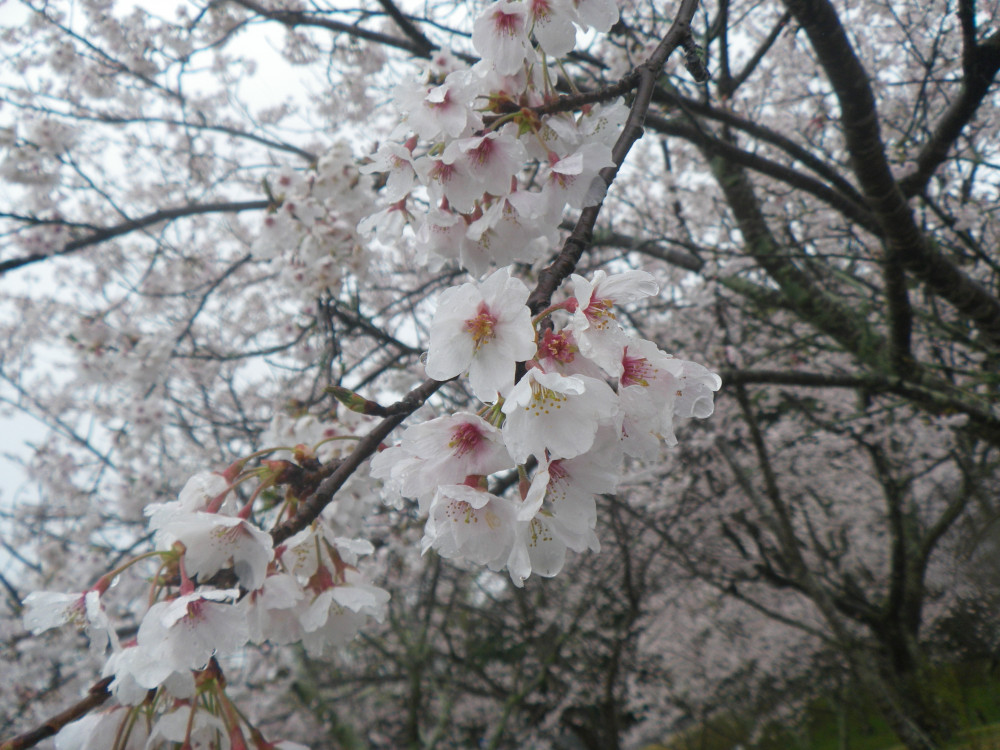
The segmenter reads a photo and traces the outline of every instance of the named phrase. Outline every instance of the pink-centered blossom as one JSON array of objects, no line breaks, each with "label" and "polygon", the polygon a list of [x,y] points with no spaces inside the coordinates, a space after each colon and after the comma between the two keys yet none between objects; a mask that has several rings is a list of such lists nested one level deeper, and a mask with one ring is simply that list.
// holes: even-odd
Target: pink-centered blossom
[{"label": "pink-centered blossom", "polygon": [[372,476],[389,480],[402,495],[419,499],[422,513],[428,511],[425,506],[440,484],[460,484],[469,476],[481,476],[512,468],[513,464],[502,438],[500,430],[476,415],[468,413],[457,413],[412,426],[402,434],[400,446],[382,451],[372,459]]},{"label": "pink-centered blossom", "polygon": [[529,31],[528,10],[524,3],[502,1],[490,5],[474,22],[472,38],[473,45],[484,61],[493,66],[501,75],[510,75],[518,72],[526,62],[534,62],[535,54],[528,35]]},{"label": "pink-centered blossom", "polygon": [[713,396],[721,385],[721,379],[714,373],[695,363],[675,358],[658,349],[653,342],[630,338],[623,350],[622,365],[618,391],[623,409],[623,444],[628,455],[650,458],[657,454],[660,439],[670,446],[678,444],[674,432],[674,418],[708,417],[714,409]]},{"label": "pink-centered blossom", "polygon": [[476,397],[485,402],[495,402],[498,393],[505,393],[513,384],[515,365],[532,357],[535,352],[534,329],[526,302],[530,292],[521,280],[512,277],[506,267],[495,272],[480,284],[468,283],[445,290],[440,297],[431,328],[426,367],[427,375],[438,380],[447,380],[468,370],[470,384]]},{"label": "pink-centered blossom", "polygon": [[564,327],[561,331],[546,330],[538,344],[538,350],[535,358],[545,372],[557,372],[563,375],[583,375],[595,378],[603,378],[604,374],[600,367],[582,354],[571,329]]},{"label": "pink-centered blossom", "polygon": [[[474,181],[476,196],[488,193],[494,196],[501,196],[510,193],[512,188],[512,180],[522,167],[526,156],[525,148],[512,132],[490,132],[483,135],[452,141],[445,149],[442,155],[442,161],[446,164],[458,167]],[[449,196],[449,201],[458,206]]]},{"label": "pink-centered blossom", "polygon": [[486,249],[467,239],[468,223],[463,215],[438,207],[431,207],[424,215],[422,221],[415,234],[415,245],[418,255],[418,262],[425,262],[433,270],[437,270],[448,260],[455,260],[472,275],[477,277],[483,274],[490,268],[491,259]]},{"label": "pink-centered blossom", "polygon": [[467,213],[472,211],[476,199],[482,195],[482,190],[478,189],[474,178],[464,162],[447,162],[442,159],[427,157],[422,157],[414,163],[422,182],[427,187],[433,203],[438,204],[445,198],[449,206],[459,212]]},{"label": "pink-centered blossom", "polygon": [[622,354],[627,338],[616,317],[615,306],[641,299],[658,293],[659,289],[653,275],[643,271],[630,271],[609,276],[602,270],[598,270],[590,281],[576,274],[572,275],[576,308],[568,327],[574,334],[581,353],[595,362],[610,376],[619,377],[622,371]]},{"label": "pink-centered blossom", "polygon": [[407,114],[406,125],[422,139],[433,140],[442,135],[452,138],[457,138],[481,126],[481,116],[471,108],[477,93],[477,83],[467,69],[451,72],[442,84],[428,87],[420,87],[407,84],[397,87],[394,93],[395,100]]},{"label": "pink-centered blossom", "polygon": [[576,29],[573,23],[575,11],[568,0],[528,0],[529,16],[531,31],[546,54],[555,57],[562,57],[572,51],[576,43]]},{"label": "pink-centered blossom", "polygon": [[[247,642],[249,634],[244,612],[231,603],[239,594],[238,590],[202,589],[167,601],[158,602],[149,608],[140,625],[135,645],[115,654],[105,667],[105,675],[114,674],[115,678],[112,688],[122,702],[131,702],[140,695],[139,689],[155,689],[177,674],[183,675],[186,682],[190,677],[190,671],[203,669],[213,655],[235,652]],[[123,687],[128,694],[119,695]]]},{"label": "pink-centered blossom", "polygon": [[322,656],[330,650],[348,644],[369,616],[381,622],[390,597],[388,592],[367,582],[361,574],[348,567],[336,578],[326,574],[321,568],[310,580],[307,590],[313,597],[301,613],[300,622],[303,632],[302,641],[309,655],[317,657]]},{"label": "pink-centered blossom", "polygon": [[567,549],[599,551],[600,545],[593,530],[594,524],[586,522],[572,526],[552,512],[550,503],[542,503],[548,498],[552,481],[552,470],[561,471],[557,462],[549,463],[543,456],[539,460],[539,464],[522,504],[518,509],[513,542],[506,564],[512,581],[520,587],[533,571],[544,577],[556,576],[564,566]]},{"label": "pink-centered blossom", "polygon": [[381,145],[377,152],[373,155],[371,163],[361,166],[358,171],[362,174],[368,174],[374,172],[383,172],[388,174],[384,193],[385,199],[391,203],[395,203],[408,195],[412,188],[416,179],[412,148],[393,142],[388,142]]},{"label": "pink-centered blossom", "polygon": [[545,203],[539,200],[539,193],[517,190],[512,193],[489,201],[480,217],[470,223],[466,235],[467,243],[475,243],[481,254],[497,265],[502,266],[514,263],[534,263],[556,244],[558,237],[556,229],[561,215],[561,206],[559,212],[541,213]]},{"label": "pink-centered blossom", "polygon": [[566,205],[579,209],[597,205],[604,199],[608,185],[598,173],[601,169],[614,165],[611,148],[604,143],[596,142],[587,142],[573,153],[560,158],[555,155],[550,155],[550,166],[543,187],[543,193],[546,203],[552,208],[561,208]]},{"label": "pink-centered blossom", "polygon": [[86,631],[94,651],[103,652],[109,643],[116,648],[118,644],[117,636],[105,611],[98,590],[93,589],[80,593],[68,593],[40,591],[30,593],[24,600],[23,622],[26,629],[37,635],[46,630],[67,624],[71,624]]}]

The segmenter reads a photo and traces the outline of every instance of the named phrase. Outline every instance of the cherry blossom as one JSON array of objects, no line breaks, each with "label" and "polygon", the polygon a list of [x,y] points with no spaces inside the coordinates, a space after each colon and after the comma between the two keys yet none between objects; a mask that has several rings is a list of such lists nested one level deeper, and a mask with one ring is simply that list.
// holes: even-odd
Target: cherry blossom
[{"label": "cherry blossom", "polygon": [[529,359],[535,352],[535,334],[529,310],[525,305],[529,292],[523,282],[511,276],[510,270],[506,268],[495,272],[480,284],[469,283],[445,290],[439,298],[437,311],[432,322],[426,368],[428,376],[440,380],[447,380],[468,370],[470,384],[477,398],[487,402],[495,401],[498,393],[504,393],[513,385],[515,363]]},{"label": "cherry blossom", "polygon": [[161,511],[150,523],[150,528],[157,531],[157,544],[162,548],[169,547],[172,541],[179,541],[185,545],[185,564],[189,574],[196,574],[206,579],[225,567],[232,566],[241,584],[250,589],[257,589],[264,580],[268,564],[274,555],[270,536],[252,524],[240,518],[205,512],[166,515]]},{"label": "cherry blossom", "polygon": [[303,630],[302,642],[311,656],[322,656],[331,649],[345,644],[351,640],[369,616],[381,622],[390,595],[382,589],[369,585],[356,571],[346,570],[342,575],[342,580],[338,583],[321,567],[312,577],[307,587],[314,596],[302,611],[299,619]]},{"label": "cherry blossom", "polygon": [[396,100],[407,114],[406,126],[423,139],[432,139],[443,134],[455,139],[480,126],[481,118],[470,106],[476,94],[473,78],[468,70],[462,69],[449,73],[443,83],[425,88],[415,87],[409,84],[399,87],[396,91]]},{"label": "cherry blossom", "polygon": [[532,367],[509,393],[502,408],[506,417],[502,430],[507,445],[516,461],[523,464],[530,456],[543,457],[546,453],[553,458],[571,458],[590,450],[600,423],[611,423],[619,414],[619,404],[615,393],[605,382],[584,376],[564,376],[557,373],[546,373]]},{"label": "cherry blossom", "polygon": [[414,158],[412,152],[416,144],[415,138],[402,145],[392,142],[384,143],[374,155],[372,162],[359,168],[359,172],[363,174],[369,174],[376,171],[388,173],[384,197],[390,203],[396,202],[408,195],[416,180],[416,173],[414,167]]},{"label": "cherry blossom", "polygon": [[622,371],[622,357],[626,336],[617,320],[614,310],[615,305],[632,302],[658,293],[659,288],[651,274],[643,271],[631,271],[609,276],[604,270],[598,270],[591,281],[576,274],[572,276],[576,309],[568,327],[574,334],[581,353],[601,366],[608,375],[618,377]]},{"label": "cherry blossom", "polygon": [[103,653],[109,642],[115,648],[119,640],[100,599],[101,591],[96,588],[83,593],[65,593],[41,591],[31,592],[24,600],[23,622],[25,627],[36,635],[46,630],[68,624],[72,624],[86,631],[90,639],[92,650]]},{"label": "cherry blossom", "polygon": [[128,671],[138,684],[148,689],[156,688],[173,673],[204,668],[213,655],[234,652],[245,644],[249,638],[248,626],[242,612],[230,602],[240,594],[237,590],[205,589],[155,604],[148,610],[140,626]]},{"label": "cherry blossom", "polygon": [[133,721],[133,715],[130,710],[120,706],[115,706],[107,710],[89,714],[65,726],[59,731],[54,740],[56,750],[107,750],[107,748],[119,748],[123,750],[143,750],[147,747],[148,729],[143,720]]},{"label": "cherry blossom", "polygon": [[529,16],[532,33],[546,54],[555,57],[562,57],[572,50],[576,43],[576,30],[573,24],[574,12],[569,3],[562,0],[532,0],[529,4]]},{"label": "cherry blossom", "polygon": [[602,143],[591,143],[584,145],[571,154],[561,157],[554,153],[549,156],[550,165],[543,191],[546,200],[552,208],[561,210],[565,205],[580,209],[599,204],[605,197],[607,186],[598,174],[601,169],[614,165],[610,147]]},{"label": "cherry blossom", "polygon": [[421,544],[424,554],[432,548],[445,558],[463,559],[498,571],[505,566],[513,544],[517,509],[511,500],[491,494],[484,490],[466,485],[440,485],[432,500]]},{"label": "cherry blossom", "polygon": [[372,459],[372,476],[391,480],[402,495],[421,499],[421,512],[426,512],[425,506],[439,485],[461,483],[471,475],[488,475],[512,467],[512,461],[498,429],[478,416],[467,413],[457,413],[410,427],[401,435],[401,445],[381,452]]},{"label": "cherry blossom", "polygon": [[525,63],[534,61],[534,52],[528,36],[529,26],[528,12],[525,3],[502,1],[492,5],[474,22],[472,39],[477,52],[500,73],[507,75],[517,73]]},{"label": "cherry blossom", "polygon": [[[442,161],[447,165],[456,166],[469,175],[474,182],[476,193],[488,193],[494,196],[502,196],[511,192],[511,181],[522,167],[525,159],[525,149],[510,128],[506,128],[501,132],[491,132],[484,135],[452,141],[445,149],[442,155]],[[459,206],[455,201],[451,200],[452,205]]]}]

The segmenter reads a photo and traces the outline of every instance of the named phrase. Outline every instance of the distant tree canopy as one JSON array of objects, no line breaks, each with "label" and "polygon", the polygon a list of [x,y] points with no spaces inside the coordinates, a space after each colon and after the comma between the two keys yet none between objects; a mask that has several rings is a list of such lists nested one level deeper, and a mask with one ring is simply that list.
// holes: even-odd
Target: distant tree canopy
[{"label": "distant tree canopy", "polygon": [[[38,492],[33,501],[0,499],[5,680],[0,710],[1,748],[29,747],[58,732],[56,747],[310,747],[644,747],[730,711],[791,721],[815,695],[852,695],[878,713],[908,750],[934,750],[979,720],[938,677],[944,665],[996,661],[1000,466],[1000,3],[969,0],[625,2],[598,0],[404,4],[234,0],[115,4],[109,0],[0,2],[0,403],[50,429],[26,468]],[[194,612],[218,618],[203,643]]]}]

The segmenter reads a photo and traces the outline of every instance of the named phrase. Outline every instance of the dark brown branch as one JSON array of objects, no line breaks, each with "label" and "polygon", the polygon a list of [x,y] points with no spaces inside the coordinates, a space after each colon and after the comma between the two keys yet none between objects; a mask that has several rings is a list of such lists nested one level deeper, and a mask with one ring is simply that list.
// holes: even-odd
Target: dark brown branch
[{"label": "dark brown branch", "polygon": [[885,371],[884,357],[887,347],[885,341],[861,316],[820,287],[783,253],[780,244],[770,229],[748,176],[741,166],[708,152],[706,157],[742,233],[746,251],[780,286],[788,303],[798,316],[839,343],[861,361],[879,371]]},{"label": "dark brown branch", "polygon": [[351,454],[340,462],[336,469],[322,481],[316,490],[300,507],[296,516],[272,531],[275,547],[308,526],[332,500],[335,494],[364,461],[374,454],[384,439],[411,414],[415,411],[434,393],[448,381],[428,380],[408,393],[402,400],[386,408],[391,415],[385,418],[359,441]]},{"label": "dark brown branch", "polygon": [[392,0],[379,0],[379,3],[387,13],[395,22],[402,32],[419,48],[423,50],[422,57],[429,57],[431,53],[436,47],[416,26],[411,20],[402,13]]},{"label": "dark brown branch", "polygon": [[965,75],[958,97],[947,109],[937,123],[929,139],[922,148],[916,159],[916,170],[899,181],[900,189],[907,198],[923,193],[934,172],[942,163],[968,123],[972,120],[986,96],[1000,67],[1000,32],[996,32],[983,43],[966,52],[964,62]]},{"label": "dark brown branch", "polygon": [[369,30],[357,25],[343,23],[304,12],[298,11],[269,10],[253,0],[229,0],[235,4],[252,11],[262,17],[277,21],[289,27],[307,26],[319,28],[374,42],[385,46],[400,49],[422,58],[429,58],[432,50],[411,40]]},{"label": "dark brown branch", "polygon": [[789,138],[758,123],[738,116],[729,111],[713,107],[709,104],[681,96],[676,92],[658,86],[654,94],[654,101],[669,107],[678,107],[688,114],[699,115],[739,130],[757,140],[776,147],[823,179],[850,201],[861,207],[865,207],[865,199],[838,171],[817,157],[805,148]]},{"label": "dark brown branch", "polygon": [[[643,123],[647,114],[656,80],[668,57],[690,32],[690,24],[698,4],[698,0],[683,0],[672,25],[648,61],[636,70],[640,82],[623,130],[612,150],[612,156],[615,166],[603,168],[599,174],[609,188],[612,184],[631,147],[643,134]],[[590,243],[602,203],[583,210],[574,230],[567,239],[555,261],[540,272],[537,284],[527,302],[534,316],[549,306],[553,294],[559,286],[575,269],[577,264]]]},{"label": "dark brown branch", "polygon": [[863,205],[852,201],[822,182],[792,168],[746,151],[678,118],[669,119],[649,114],[647,121],[651,128],[666,135],[682,138],[696,145],[705,153],[721,157],[778,180],[792,187],[807,193],[826,203],[852,221],[877,236],[882,232],[873,216]]},{"label": "dark brown branch", "polygon": [[49,258],[62,256],[150,226],[184,217],[214,213],[237,213],[250,210],[264,210],[272,204],[267,200],[197,204],[168,209],[159,210],[140,218],[130,220],[114,226],[96,230],[85,236],[71,241],[49,254],[37,253],[0,262],[0,276],[8,272]]},{"label": "dark brown branch", "polygon": [[105,703],[111,694],[108,689],[114,677],[107,677],[96,683],[89,690],[87,696],[77,703],[49,719],[37,728],[6,741],[0,744],[0,750],[22,750],[33,747],[43,740],[55,735],[64,727]]},{"label": "dark brown branch", "polygon": [[868,203],[882,229],[886,257],[892,262],[900,263],[977,327],[991,347],[1000,349],[1000,300],[941,254],[920,230],[902,191],[891,173],[881,135],[875,101],[868,74],[855,54],[835,9],[828,0],[786,0],[786,4],[806,32],[826,76],[832,85],[841,109],[843,132],[853,169]]},{"label": "dark brown branch", "polygon": [[[669,238],[641,240],[635,237],[611,230],[601,232],[592,238],[592,247],[610,246],[640,253],[666,262],[677,267],[696,272],[700,271],[704,266],[704,262],[698,254],[704,250],[690,243]],[[570,231],[574,228],[570,222],[564,222],[559,228]],[[685,249],[681,250],[671,247],[664,247],[663,243]]]}]

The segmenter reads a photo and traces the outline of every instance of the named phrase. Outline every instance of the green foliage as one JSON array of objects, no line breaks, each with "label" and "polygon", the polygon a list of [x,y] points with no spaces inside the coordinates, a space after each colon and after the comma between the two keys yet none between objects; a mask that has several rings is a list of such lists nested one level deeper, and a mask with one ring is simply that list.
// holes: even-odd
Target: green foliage
[{"label": "green foliage", "polygon": [[[748,712],[722,712],[708,721],[673,738],[664,744],[649,746],[644,750],[903,750],[895,736],[865,696],[849,688],[814,700],[805,708],[798,723],[791,725],[775,721],[755,733],[755,716]],[[932,674],[935,692],[943,702],[955,707],[958,736],[946,746],[950,750],[1000,750],[1000,675],[983,662],[938,667]]]}]

